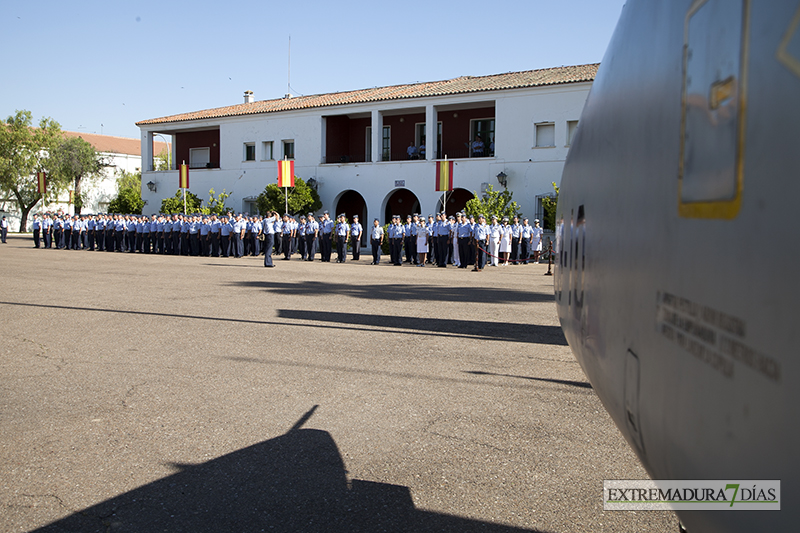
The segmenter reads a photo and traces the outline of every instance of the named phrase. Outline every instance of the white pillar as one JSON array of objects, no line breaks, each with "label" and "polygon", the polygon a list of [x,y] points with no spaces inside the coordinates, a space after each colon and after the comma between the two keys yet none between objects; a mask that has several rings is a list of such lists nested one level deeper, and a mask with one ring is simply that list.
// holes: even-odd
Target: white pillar
[{"label": "white pillar", "polygon": [[382,114],[377,110],[373,110],[371,114],[372,140],[372,162],[382,161],[382,131],[383,127],[382,118]]},{"label": "white pillar", "polygon": [[141,168],[142,172],[153,171],[153,132],[149,131],[142,131],[141,144]]},{"label": "white pillar", "polygon": [[437,156],[436,152],[437,146],[437,118],[438,116],[434,106],[432,104],[428,104],[425,109],[426,121],[425,125],[426,133],[426,160],[434,160]]}]

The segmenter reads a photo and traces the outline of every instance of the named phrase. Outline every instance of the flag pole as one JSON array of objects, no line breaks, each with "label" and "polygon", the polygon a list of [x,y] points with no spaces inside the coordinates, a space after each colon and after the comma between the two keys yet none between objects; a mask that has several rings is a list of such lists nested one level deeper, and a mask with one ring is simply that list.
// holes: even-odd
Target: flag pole
[{"label": "flag pole", "polygon": [[[185,216],[187,213],[186,192],[186,188],[182,188],[183,194],[184,214]],[[183,164],[185,165],[185,160],[183,160]]]},{"label": "flag pole", "polygon": [[[446,215],[446,194],[447,192],[446,187],[443,191],[442,198],[442,213]],[[447,161],[448,159],[446,154],[445,157],[445,167],[449,169],[447,165]]]}]

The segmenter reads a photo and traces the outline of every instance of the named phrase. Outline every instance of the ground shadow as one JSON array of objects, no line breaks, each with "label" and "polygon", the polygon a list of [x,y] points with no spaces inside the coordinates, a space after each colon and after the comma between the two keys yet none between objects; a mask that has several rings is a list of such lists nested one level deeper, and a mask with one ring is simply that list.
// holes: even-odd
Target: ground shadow
[{"label": "ground shadow", "polygon": [[336,312],[277,309],[278,318],[366,326],[412,330],[416,332],[429,332],[441,335],[446,334],[489,340],[561,345],[566,346],[567,342],[560,326],[556,326],[501,322],[414,317]]},{"label": "ground shadow", "polygon": [[435,302],[483,303],[533,303],[554,301],[554,295],[550,293],[542,293],[525,290],[497,289],[484,287],[473,287],[466,289],[458,287],[398,284],[373,284],[369,285],[312,281],[292,282],[258,281],[235,281],[234,285],[261,289],[278,294],[287,295],[321,295],[332,294],[372,300],[388,300],[402,302],[414,301]]},{"label": "ground shadow", "polygon": [[207,462],[195,465],[174,465],[179,472],[88,508],[36,530],[40,532],[77,532],[102,531],[146,533],[151,532],[252,532],[256,531],[349,533],[354,532],[453,532],[478,531],[492,533],[510,533],[528,530],[416,509],[408,487],[353,479],[349,481],[342,457],[332,436],[327,431],[300,428],[314,411],[316,405],[284,435],[251,446]]},{"label": "ground shadow", "polygon": [[164,317],[188,320],[240,323],[286,327],[311,327],[355,331],[364,331],[363,326],[369,326],[375,331],[399,334],[473,338],[478,339],[568,345],[560,326],[544,326],[527,324],[472,321],[432,318],[402,317],[387,315],[373,315],[316,311],[277,310],[278,318],[303,319],[303,323],[292,323],[285,320],[276,320],[272,321],[169,313],[69,306],[0,301],[0,305],[31,307],[50,309]]},{"label": "ground shadow", "polygon": [[464,371],[464,373],[482,376],[492,376],[505,377],[528,380],[547,382],[566,385],[583,388],[592,389],[592,385],[590,383],[586,382],[570,380],[564,380],[552,378],[543,378],[528,376],[522,376],[506,374],[481,371]]}]

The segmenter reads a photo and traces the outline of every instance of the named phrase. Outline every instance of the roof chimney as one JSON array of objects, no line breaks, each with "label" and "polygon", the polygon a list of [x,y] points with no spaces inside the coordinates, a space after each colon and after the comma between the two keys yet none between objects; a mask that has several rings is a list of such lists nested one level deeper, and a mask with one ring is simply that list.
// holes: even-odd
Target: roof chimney
[{"label": "roof chimney", "polygon": [[253,91],[249,90],[248,90],[244,92],[244,103],[252,103],[254,102],[254,98]]}]

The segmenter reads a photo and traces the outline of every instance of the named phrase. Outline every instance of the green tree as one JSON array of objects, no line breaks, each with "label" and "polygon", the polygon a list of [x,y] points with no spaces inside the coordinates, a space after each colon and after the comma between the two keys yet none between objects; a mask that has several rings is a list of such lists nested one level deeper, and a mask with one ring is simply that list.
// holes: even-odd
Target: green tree
[{"label": "green tree", "polygon": [[542,229],[551,230],[555,230],[556,211],[560,189],[555,182],[552,182],[555,194],[554,196],[541,198],[544,212]]},{"label": "green tree", "polygon": [[510,219],[519,215],[520,208],[518,204],[512,200],[513,194],[510,190],[506,189],[501,192],[494,190],[492,185],[489,185],[482,197],[478,197],[477,193],[474,193],[475,197],[466,202],[465,211],[468,215],[474,215],[476,219],[480,215],[484,215],[489,220],[493,215],[501,219],[506,215]]},{"label": "green tree", "polygon": [[71,182],[74,189],[75,214],[80,214],[83,206],[84,198],[81,187],[83,181],[93,179],[101,175],[102,171],[108,164],[103,156],[98,153],[90,143],[79,137],[65,137],[54,148],[51,155],[53,162],[53,171],[64,181]]},{"label": "green tree", "polygon": [[109,203],[109,212],[113,213],[136,214],[141,214],[145,202],[141,199],[141,172],[131,173],[122,170],[120,176],[117,180],[117,187],[118,195]]},{"label": "green tree", "polygon": [[[60,139],[60,125],[48,117],[40,120],[39,128],[32,128],[32,115],[30,111],[19,111],[13,116],[9,116],[4,122],[0,122],[0,190],[14,197],[21,213],[20,232],[27,232],[27,217],[34,206],[41,201],[45,204],[57,197],[59,192],[63,190],[64,185],[52,170],[50,154]],[[36,173],[42,171],[48,174],[47,192],[44,196],[37,191],[37,180]]]},{"label": "green tree", "polygon": [[205,207],[200,208],[200,213],[211,215],[211,214],[224,215],[230,210],[225,204],[225,200],[230,196],[225,189],[214,199],[215,190],[212,187],[209,191],[209,199]]},{"label": "green tree", "polygon": [[172,166],[172,157],[170,151],[163,149],[158,155],[154,156],[153,163],[153,171],[164,171],[171,170]]},{"label": "green tree", "polygon": [[[301,213],[314,212],[318,210],[322,207],[322,203],[316,190],[307,185],[303,179],[295,176],[295,187],[288,189],[288,209],[290,213]],[[259,213],[263,215],[273,210],[282,213],[286,210],[285,204],[284,189],[277,186],[277,184],[269,184],[265,189],[257,198],[257,205]]]},{"label": "green tree", "polygon": [[186,190],[186,211],[184,211],[183,189],[178,189],[175,196],[163,199],[160,212],[167,214],[190,213],[198,213],[202,202],[198,196]]}]

